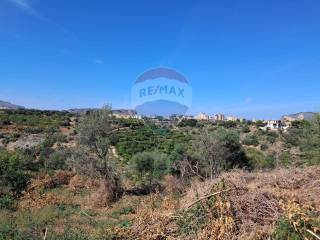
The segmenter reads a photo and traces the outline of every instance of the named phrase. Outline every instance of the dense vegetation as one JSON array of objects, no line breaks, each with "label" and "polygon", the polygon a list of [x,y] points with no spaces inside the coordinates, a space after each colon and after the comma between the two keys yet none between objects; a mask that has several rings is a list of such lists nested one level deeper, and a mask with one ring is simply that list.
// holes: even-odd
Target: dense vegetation
[{"label": "dense vegetation", "polygon": [[[233,193],[226,193],[238,183],[231,179],[221,177],[227,172],[241,169],[245,171],[244,175],[257,170],[268,170],[283,167],[304,167],[320,164],[320,116],[312,121],[295,122],[287,132],[259,131],[260,122],[254,124],[250,122],[222,122],[214,123],[191,120],[174,121],[171,125],[163,124],[161,118],[156,121],[132,119],[117,119],[112,116],[110,107],[75,116],[65,112],[28,110],[0,111],[0,239],[42,239],[46,233],[46,239],[132,239],[139,235],[141,239],[159,239],[166,234],[172,236],[170,232],[151,237],[134,231],[147,222],[151,224],[147,229],[152,226],[160,230],[166,225],[165,218],[149,214],[166,209],[175,209],[184,202],[187,195],[195,191],[193,185],[198,184],[196,196],[184,211],[178,210],[168,224],[174,224],[174,236],[184,239],[194,239],[196,235],[201,239],[207,239],[217,233],[221,233],[220,239],[229,239],[228,234],[239,234],[239,223],[233,222],[236,205],[231,206]],[[309,207],[281,201],[275,209],[286,209],[282,211],[273,209],[279,213],[272,223],[275,227],[269,235],[274,239],[312,239],[309,231],[318,233],[319,215]],[[19,147],[11,144],[30,135],[39,135],[44,139],[37,145]],[[273,200],[273,196],[259,195],[249,203],[254,204],[262,198],[264,202]],[[196,204],[193,201],[201,197],[201,190],[206,190],[203,201]],[[245,190],[238,185],[235,190],[239,192],[234,196],[240,196]],[[222,227],[213,231],[208,229],[210,223]],[[212,192],[227,192],[224,194],[211,197]],[[99,211],[108,205],[112,207],[107,211]],[[136,226],[137,217],[142,225]],[[158,219],[161,226],[155,226]]]}]

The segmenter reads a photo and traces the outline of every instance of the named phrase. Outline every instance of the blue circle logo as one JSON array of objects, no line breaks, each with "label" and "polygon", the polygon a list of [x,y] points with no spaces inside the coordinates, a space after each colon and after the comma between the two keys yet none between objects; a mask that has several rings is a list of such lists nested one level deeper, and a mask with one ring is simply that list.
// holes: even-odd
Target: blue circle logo
[{"label": "blue circle logo", "polygon": [[132,89],[132,104],[138,114],[148,116],[161,116],[184,115],[191,106],[192,98],[192,90],[186,78],[180,73],[171,69],[162,67],[149,70],[140,75],[136,80]]}]

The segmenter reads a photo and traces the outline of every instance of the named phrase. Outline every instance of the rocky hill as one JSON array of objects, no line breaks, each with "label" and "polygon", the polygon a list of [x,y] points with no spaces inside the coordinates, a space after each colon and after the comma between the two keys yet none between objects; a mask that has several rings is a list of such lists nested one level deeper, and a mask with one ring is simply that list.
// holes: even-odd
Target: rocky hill
[{"label": "rocky hill", "polygon": [[290,121],[301,120],[311,120],[318,114],[315,112],[301,112],[299,113],[287,115],[285,115],[281,118],[283,119],[292,120]]},{"label": "rocky hill", "polygon": [[16,105],[9,102],[1,101],[0,99],[0,109],[22,109],[25,107],[17,105]]}]

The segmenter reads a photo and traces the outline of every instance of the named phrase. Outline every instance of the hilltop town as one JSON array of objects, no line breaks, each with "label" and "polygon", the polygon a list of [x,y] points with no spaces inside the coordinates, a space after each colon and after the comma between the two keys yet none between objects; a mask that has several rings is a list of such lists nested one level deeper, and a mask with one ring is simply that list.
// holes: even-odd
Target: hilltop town
[{"label": "hilltop town", "polygon": [[144,118],[152,120],[157,123],[165,123],[169,124],[178,123],[184,120],[194,120],[213,123],[220,122],[238,122],[242,123],[246,122],[253,123],[260,125],[260,130],[281,131],[287,131],[289,127],[291,127],[293,122],[297,121],[310,120],[316,116],[316,113],[310,112],[302,112],[295,114],[285,115],[280,118],[282,119],[272,120],[258,120],[254,119],[250,120],[240,117],[234,116],[227,116],[222,113],[211,115],[201,112],[195,116],[189,115],[173,115],[168,117],[158,116],[143,116],[138,114],[135,110],[120,109],[118,110],[113,110],[113,115],[117,118],[121,118],[130,119],[128,118],[140,119]]}]

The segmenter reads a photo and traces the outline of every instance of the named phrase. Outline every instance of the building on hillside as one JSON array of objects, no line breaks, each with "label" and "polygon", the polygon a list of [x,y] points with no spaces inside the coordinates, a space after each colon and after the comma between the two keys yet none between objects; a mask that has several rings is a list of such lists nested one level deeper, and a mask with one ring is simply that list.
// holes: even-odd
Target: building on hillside
[{"label": "building on hillside", "polygon": [[215,117],[215,121],[225,121],[225,115],[223,114],[216,114]]},{"label": "building on hillside", "polygon": [[208,121],[209,120],[209,116],[207,114],[203,113],[199,113],[195,118],[197,120],[203,120]]},{"label": "building on hillside", "polygon": [[227,121],[234,121],[234,122],[240,119],[234,116],[227,116],[227,119],[226,117]]},{"label": "building on hillside", "polygon": [[195,117],[191,115],[184,115],[180,118],[183,119],[188,120],[195,119]]},{"label": "building on hillside", "polygon": [[112,110],[112,114],[117,118],[123,118],[127,119],[130,118],[141,119],[141,116],[137,114],[138,113],[134,110],[126,109],[120,109],[118,110]]},{"label": "building on hillside", "polygon": [[266,120],[266,125],[262,127],[260,127],[261,130],[268,131],[266,130],[275,131],[288,131],[286,130],[290,127],[287,125],[283,124],[281,120],[268,120],[267,122]]}]

